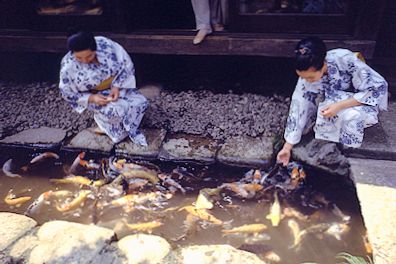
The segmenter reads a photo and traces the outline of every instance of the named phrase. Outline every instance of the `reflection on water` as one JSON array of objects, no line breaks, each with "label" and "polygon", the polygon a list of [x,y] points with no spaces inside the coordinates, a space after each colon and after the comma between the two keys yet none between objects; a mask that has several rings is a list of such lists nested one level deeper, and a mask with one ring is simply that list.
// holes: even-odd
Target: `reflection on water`
[{"label": "reflection on water", "polygon": [[[118,238],[134,233],[136,229],[164,237],[175,246],[214,244],[227,244],[255,253],[264,260],[271,252],[281,258],[281,263],[300,263],[304,262],[335,263],[335,255],[341,252],[348,252],[354,255],[366,255],[362,236],[365,232],[355,193],[333,180],[329,183],[329,178],[324,175],[314,175],[312,171],[307,172],[307,187],[295,192],[290,196],[280,190],[277,191],[282,215],[279,225],[274,227],[266,216],[273,212],[274,192],[251,199],[242,199],[229,190],[219,192],[209,191],[225,182],[237,182],[249,169],[220,166],[209,166],[155,162],[164,174],[171,174],[181,170],[186,175],[193,175],[202,179],[198,182],[182,182],[187,191],[185,195],[178,191],[173,194],[161,192],[152,187],[145,187],[139,191],[130,191],[128,201],[124,199],[122,185],[108,184],[98,187],[50,182],[49,178],[61,178],[65,176],[64,170],[69,168],[74,158],[61,157],[59,160],[51,159],[22,174],[22,178],[9,178],[0,172],[0,189],[3,196],[0,202],[0,211],[24,213],[33,202],[40,202],[39,206],[33,206],[34,210],[29,211],[30,216],[41,224],[50,220],[65,220],[88,224],[94,224],[112,229],[117,233]],[[213,208],[205,211],[214,217],[206,221],[202,220],[205,216],[193,213],[199,191],[204,188],[206,193],[211,195],[207,197],[213,204]],[[6,204],[4,200],[9,191],[17,197],[29,196],[33,198],[19,207]],[[79,173],[92,178],[98,177],[97,173],[80,170]],[[241,227],[245,232],[223,231]],[[65,209],[75,202],[78,206]],[[320,189],[313,191],[310,185]],[[219,219],[220,224],[212,219]],[[21,163],[28,164],[28,160]]]}]

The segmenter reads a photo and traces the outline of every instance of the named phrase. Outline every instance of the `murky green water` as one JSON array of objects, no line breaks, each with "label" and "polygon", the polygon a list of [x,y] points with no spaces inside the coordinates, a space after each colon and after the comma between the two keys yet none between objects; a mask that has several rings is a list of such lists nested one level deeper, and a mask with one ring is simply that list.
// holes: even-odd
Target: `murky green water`
[{"label": "murky green water", "polygon": [[[237,248],[248,245],[254,245],[256,253],[262,258],[269,249],[281,257],[281,263],[301,263],[305,262],[324,263],[336,263],[335,255],[341,252],[348,252],[354,255],[366,256],[362,236],[365,232],[355,192],[334,176],[327,175],[307,169],[307,188],[288,196],[280,195],[281,208],[291,207],[308,217],[304,220],[285,216],[277,227],[272,227],[266,216],[269,212],[272,201],[271,195],[249,200],[241,199],[228,192],[223,192],[215,199],[214,208],[207,211],[222,221],[224,225],[216,225],[200,220],[193,225],[192,232],[186,235],[185,221],[188,214],[185,210],[177,210],[183,206],[192,205],[196,200],[199,189],[207,187],[214,188],[224,182],[233,182],[242,177],[250,168],[236,168],[217,165],[211,166],[155,162],[163,172],[168,173],[174,169],[182,167],[203,180],[198,183],[193,183],[189,186],[196,189],[185,194],[177,193],[171,198],[160,203],[145,203],[132,208],[114,206],[110,202],[118,197],[109,197],[112,190],[104,186],[99,188],[81,187],[68,184],[55,184],[50,182],[49,178],[61,178],[65,176],[63,168],[65,164],[70,164],[76,154],[61,155],[60,161],[48,160],[40,165],[22,174],[23,178],[9,178],[0,171],[0,189],[2,198],[0,202],[0,211],[24,213],[30,204],[44,192],[51,190],[69,190],[77,194],[81,188],[92,190],[82,207],[66,212],[59,212],[56,207],[57,203],[68,202],[65,198],[51,199],[29,215],[41,224],[50,220],[65,220],[87,224],[94,224],[115,230],[119,238],[132,233],[123,222],[131,223],[157,221],[164,224],[158,228],[153,229],[153,234],[163,236],[174,246],[216,244],[229,244]],[[291,218],[296,222],[301,230],[320,224],[341,223],[342,219],[331,211],[334,202],[344,214],[352,217],[348,224],[350,229],[338,240],[333,236],[320,231],[311,233],[303,237],[299,247],[292,248],[295,239],[288,224]],[[252,223],[262,223],[268,226],[267,230],[259,234],[253,235],[233,234],[224,236],[221,230]],[[11,206],[5,203],[4,199],[10,189],[17,196],[29,196],[33,199],[19,207]],[[14,158],[20,166],[29,162],[31,155],[19,155],[8,153],[2,153],[1,164],[9,158]],[[313,199],[306,198],[315,188],[317,196],[323,195],[330,203],[329,208],[319,202],[312,203]],[[153,188],[148,188],[142,192],[150,192]],[[89,176],[95,176],[95,172],[90,172]],[[174,210],[164,211],[169,208],[178,208]]]}]

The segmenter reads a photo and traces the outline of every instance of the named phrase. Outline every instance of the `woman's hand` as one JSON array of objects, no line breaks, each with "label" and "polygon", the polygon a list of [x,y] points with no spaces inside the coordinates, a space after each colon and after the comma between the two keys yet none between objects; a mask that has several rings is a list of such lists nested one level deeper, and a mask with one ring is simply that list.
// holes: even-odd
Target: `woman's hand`
[{"label": "woman's hand", "polygon": [[110,92],[109,97],[110,97],[112,102],[114,102],[118,100],[119,96],[119,88],[117,87],[112,87]]},{"label": "woman's hand", "polygon": [[336,116],[336,115],[342,108],[340,104],[338,103],[334,103],[329,105],[328,105],[321,109],[320,112],[322,116],[328,118]]},{"label": "woman's hand", "polygon": [[101,94],[91,94],[89,97],[88,102],[91,103],[98,105],[104,106],[105,105],[108,103],[109,103],[108,97],[105,96]]},{"label": "woman's hand", "polygon": [[287,166],[288,162],[289,163],[291,155],[291,151],[293,147],[293,145],[289,143],[286,142],[283,147],[281,151],[277,154],[277,162],[282,164],[283,166]]}]

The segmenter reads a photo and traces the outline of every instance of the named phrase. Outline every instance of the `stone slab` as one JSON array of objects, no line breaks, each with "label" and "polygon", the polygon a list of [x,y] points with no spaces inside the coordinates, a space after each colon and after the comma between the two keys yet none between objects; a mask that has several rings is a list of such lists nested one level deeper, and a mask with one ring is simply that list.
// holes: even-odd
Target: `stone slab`
[{"label": "stone slab", "polygon": [[207,138],[194,135],[180,134],[175,134],[167,137],[164,142],[162,146],[159,154],[159,158],[163,160],[174,161],[193,161],[197,162],[210,164],[215,162],[216,153],[218,149],[218,145],[217,141]]},{"label": "stone slab", "polygon": [[157,159],[163,140],[164,141],[166,134],[166,130],[162,129],[141,129],[142,133],[146,136],[146,138],[148,145],[147,147],[135,144],[128,138],[128,139],[120,143],[115,146],[115,151],[116,155],[124,156],[129,157],[139,157],[151,159]]},{"label": "stone slab", "polygon": [[142,234],[135,234],[137,235],[132,235],[122,238],[118,243],[118,247],[124,254],[127,258],[127,264],[138,264],[142,263],[149,264],[163,263],[164,258],[171,252],[171,247],[169,243],[164,239],[158,236]]},{"label": "stone slab", "polygon": [[25,216],[12,213],[4,212],[0,212],[0,251],[2,251],[8,247],[14,242],[26,234],[36,226],[37,222],[30,218]]},{"label": "stone slab", "polygon": [[292,153],[292,158],[296,160],[307,164],[311,166],[325,171],[331,174],[336,174],[346,176],[349,174],[349,164],[347,159],[341,152],[337,146],[337,144],[332,142],[316,139],[312,137],[306,137],[302,142],[293,148]]},{"label": "stone slab", "polygon": [[217,160],[222,163],[230,165],[239,166],[244,166],[266,168],[270,166],[273,158],[274,152],[273,145],[274,139],[271,137],[260,137],[255,138],[247,136],[241,136],[227,139],[220,149],[217,155]]},{"label": "stone slab", "polygon": [[379,123],[372,127],[365,129],[365,133],[363,143],[360,148],[345,148],[344,151],[345,154],[350,157],[365,158],[385,160],[396,160],[396,102],[390,102],[388,107],[388,111],[381,112],[379,116]]},{"label": "stone slab", "polygon": [[62,142],[66,137],[67,131],[65,130],[54,128],[45,127],[41,127],[36,129],[28,129],[0,140],[0,144],[9,145],[16,145],[44,148],[53,148],[57,146],[60,146]]},{"label": "stone slab", "polygon": [[396,173],[396,161],[361,159],[350,158],[349,160],[352,180],[355,181],[358,198],[360,202],[362,213],[367,230],[369,239],[373,247],[374,262],[377,264],[390,264],[396,263]]},{"label": "stone slab", "polygon": [[40,264],[44,263],[49,264],[62,264],[66,263],[71,264],[88,264],[102,251],[104,247],[114,240],[115,236],[114,232],[112,230],[95,226],[68,222],[64,221],[52,221],[46,223],[40,227],[37,233],[38,241],[38,245],[32,250],[27,263],[36,264]]},{"label": "stone slab", "polygon": [[95,133],[95,128],[91,127],[82,131],[75,136],[67,143],[61,149],[68,150],[88,150],[105,153],[109,153],[112,151],[114,144],[110,138],[106,135],[100,135]]},{"label": "stone slab", "polygon": [[176,251],[176,254],[180,256],[180,263],[186,264],[193,263],[208,264],[219,263],[238,264],[242,263],[257,264],[265,264],[265,262],[259,259],[255,254],[241,250],[238,250],[233,247],[229,245],[198,245],[182,248]]}]

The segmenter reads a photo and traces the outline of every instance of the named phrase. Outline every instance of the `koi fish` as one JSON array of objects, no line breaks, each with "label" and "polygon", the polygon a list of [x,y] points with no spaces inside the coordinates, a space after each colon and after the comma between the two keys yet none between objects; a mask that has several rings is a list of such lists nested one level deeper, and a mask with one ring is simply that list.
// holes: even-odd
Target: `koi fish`
[{"label": "koi fish", "polygon": [[97,163],[96,163],[92,160],[87,161],[85,160],[80,160],[79,163],[80,165],[89,170],[97,170],[101,168],[101,165]]},{"label": "koi fish", "polygon": [[281,220],[281,208],[277,194],[277,192],[275,192],[274,195],[274,202],[271,207],[270,209],[270,213],[265,218],[271,220],[272,226],[278,226]]},{"label": "koi fish", "polygon": [[76,209],[77,208],[82,204],[84,203],[88,196],[91,192],[90,190],[81,190],[76,198],[69,203],[62,206],[56,205],[56,209],[61,212],[65,212]]},{"label": "koi fish", "polygon": [[80,164],[81,160],[83,160],[85,156],[85,152],[81,152],[81,153],[77,155],[77,156],[70,167],[68,171],[69,175],[70,174],[74,173]]},{"label": "koi fish", "polygon": [[219,225],[223,224],[223,221],[222,221],[218,219],[214,216],[209,213],[204,209],[197,209],[193,206],[187,206],[180,208],[178,211],[186,210],[189,213],[195,216],[196,216],[202,220],[204,220],[210,222],[214,224]]},{"label": "koi fish", "polygon": [[345,223],[334,223],[336,224],[332,224],[324,233],[332,236],[338,240],[341,240],[341,237],[342,235],[350,230],[350,226]]},{"label": "koi fish", "polygon": [[160,192],[149,192],[151,193],[130,194],[126,195],[111,202],[113,206],[122,206],[127,205],[142,204],[148,202],[160,202],[171,198],[173,194],[164,194]]},{"label": "koi fish", "polygon": [[34,164],[35,163],[40,162],[45,159],[49,158],[53,158],[57,159],[61,158],[56,153],[50,152],[45,152],[43,153],[42,153],[35,157],[30,161],[30,164]]},{"label": "koi fish", "polygon": [[299,234],[300,234],[300,228],[298,224],[295,220],[291,219],[289,220],[288,221],[288,225],[292,232],[294,239],[293,245],[290,247],[292,248],[296,246],[300,243],[300,238],[301,238]]},{"label": "koi fish", "polygon": [[93,181],[85,177],[81,176],[72,176],[61,179],[52,179],[48,180],[52,183],[61,184],[68,184],[68,183],[81,185],[90,186],[99,187],[105,184],[105,180],[101,180]]},{"label": "koi fish", "polygon": [[282,260],[280,256],[273,251],[270,251],[268,252],[264,254],[263,253],[264,259],[265,259],[271,262],[272,263],[280,263]]},{"label": "koi fish", "polygon": [[162,180],[162,182],[170,186],[172,186],[179,190],[184,194],[186,193],[186,191],[179,183],[174,180],[169,176],[160,173],[159,175],[158,173],[158,178]]},{"label": "koi fish", "polygon": [[244,225],[237,227],[235,227],[231,229],[224,229],[221,231],[225,234],[240,233],[258,233],[262,232],[267,229],[267,226],[264,224],[246,224],[248,225]]},{"label": "koi fish", "polygon": [[123,221],[130,231],[131,230],[135,231],[146,232],[151,233],[153,229],[157,228],[163,225],[163,223],[158,221],[144,222],[132,224],[128,224],[126,220],[124,218]]},{"label": "koi fish", "polygon": [[4,201],[7,205],[19,207],[20,206],[24,203],[30,200],[33,197],[28,196],[18,197],[16,197],[16,195],[12,193],[12,188],[8,193],[4,199]]},{"label": "koi fish", "polygon": [[12,161],[14,160],[10,159],[6,161],[3,165],[2,170],[5,175],[9,177],[22,177],[21,175],[17,174],[11,172],[12,165]]},{"label": "koi fish", "polygon": [[237,195],[241,197],[242,198],[247,198],[249,197],[249,193],[242,187],[242,184],[236,183],[223,183],[223,184],[218,187],[218,188],[223,189],[227,189],[233,192]]},{"label": "koi fish", "polygon": [[287,207],[283,209],[283,217],[293,217],[299,220],[303,221],[307,221],[309,217],[301,213],[290,207]]},{"label": "koi fish", "polygon": [[127,178],[141,178],[149,180],[151,183],[156,184],[157,184],[159,180],[156,172],[149,170],[130,170],[122,172],[122,175]]},{"label": "koi fish", "polygon": [[213,204],[209,199],[209,198],[202,193],[200,192],[195,203],[195,208],[198,209],[211,209],[213,208]]},{"label": "koi fish", "polygon": [[334,204],[333,206],[333,210],[332,211],[336,216],[340,217],[343,222],[349,222],[351,218],[350,216],[346,215]]},{"label": "koi fish", "polygon": [[49,200],[49,198],[53,197],[58,198],[72,196],[73,193],[71,191],[65,190],[54,191],[50,190],[43,193],[31,204],[29,206],[25,212],[25,215],[30,215],[33,213],[37,213],[41,208],[45,201]]}]

